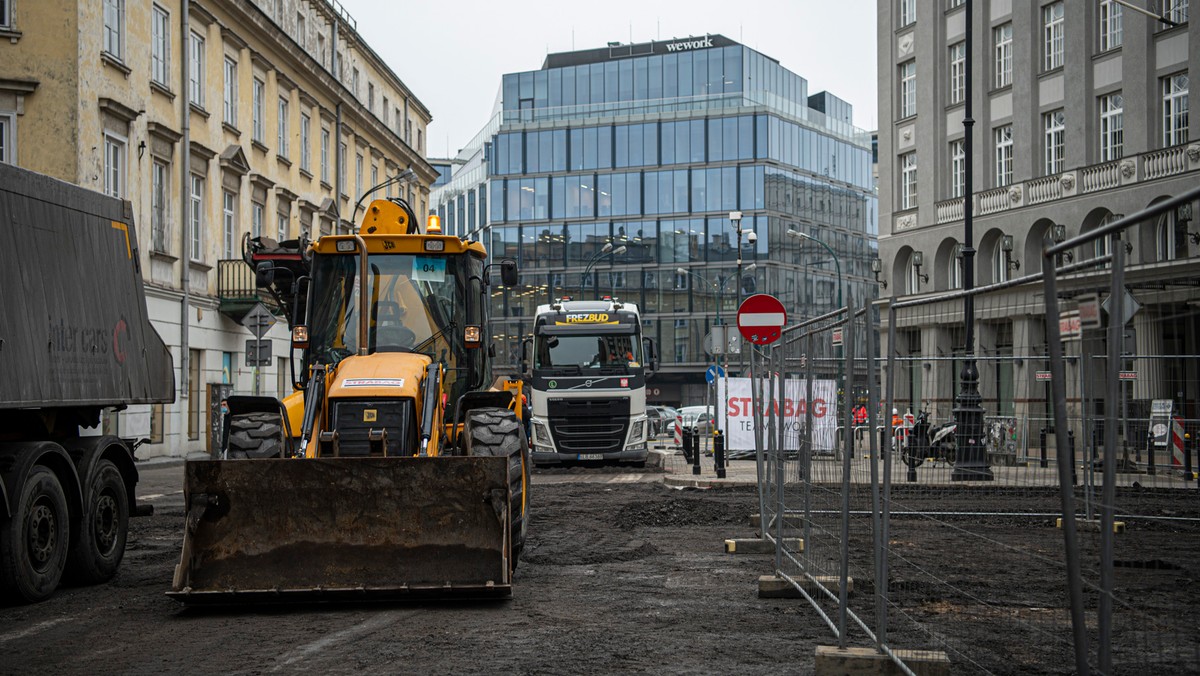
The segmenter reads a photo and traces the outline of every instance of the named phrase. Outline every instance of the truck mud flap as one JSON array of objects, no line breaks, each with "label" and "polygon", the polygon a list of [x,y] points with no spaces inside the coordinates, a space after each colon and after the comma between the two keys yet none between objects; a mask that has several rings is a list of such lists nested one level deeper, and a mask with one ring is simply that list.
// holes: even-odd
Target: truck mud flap
[{"label": "truck mud flap", "polygon": [[354,458],[214,460],[188,462],[185,468],[185,531],[182,554],[169,596],[188,604],[217,603],[343,601],[454,596],[475,597],[506,597],[511,595],[507,457],[402,458]]}]

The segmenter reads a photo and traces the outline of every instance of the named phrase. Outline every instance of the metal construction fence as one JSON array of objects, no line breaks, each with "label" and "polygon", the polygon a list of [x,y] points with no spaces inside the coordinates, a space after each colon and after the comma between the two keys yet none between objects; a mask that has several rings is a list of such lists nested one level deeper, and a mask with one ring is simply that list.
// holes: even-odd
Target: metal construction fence
[{"label": "metal construction fence", "polygon": [[[749,353],[752,395],[762,420],[756,431],[762,535],[775,543],[774,575],[805,598],[826,622],[838,646],[872,647],[908,674],[928,660],[948,660],[956,673],[1179,673],[1200,671],[1200,605],[1193,599],[1200,581],[1200,461],[1194,455],[1200,435],[1200,270],[1127,266],[1121,241],[1100,239],[1120,230],[1111,228],[1093,238],[1065,242],[1079,253],[1067,262],[1048,241],[1044,272],[976,289],[910,298],[865,308],[850,307],[785,328],[781,341]],[[969,353],[961,328],[967,298],[974,306],[978,339]],[[821,402],[819,383],[837,382],[838,402]],[[1114,224],[1133,225],[1160,214],[1152,209]]]}]

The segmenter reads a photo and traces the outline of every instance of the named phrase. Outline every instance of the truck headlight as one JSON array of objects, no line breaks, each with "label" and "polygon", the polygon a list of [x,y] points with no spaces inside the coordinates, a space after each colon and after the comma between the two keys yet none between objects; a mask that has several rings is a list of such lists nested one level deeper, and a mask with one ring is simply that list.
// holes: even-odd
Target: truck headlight
[{"label": "truck headlight", "polygon": [[552,441],[544,422],[537,421],[533,421],[531,425],[531,429],[533,433],[533,439],[531,439],[531,445],[538,447],[552,447]]},{"label": "truck headlight", "polygon": [[632,423],[628,443],[631,444],[641,443],[645,441],[646,421],[645,417],[636,420]]}]

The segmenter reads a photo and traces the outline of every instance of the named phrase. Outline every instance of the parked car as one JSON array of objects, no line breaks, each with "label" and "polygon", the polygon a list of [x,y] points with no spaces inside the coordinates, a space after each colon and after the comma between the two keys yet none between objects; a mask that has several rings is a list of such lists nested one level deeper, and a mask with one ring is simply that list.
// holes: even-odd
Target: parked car
[{"label": "parked car", "polygon": [[671,436],[673,433],[673,428],[678,412],[675,408],[667,406],[651,405],[647,407],[647,415],[649,423],[651,438],[666,436]]},{"label": "parked car", "polygon": [[714,410],[712,406],[688,406],[680,409],[680,420],[682,429],[705,435],[712,435],[715,424]]}]

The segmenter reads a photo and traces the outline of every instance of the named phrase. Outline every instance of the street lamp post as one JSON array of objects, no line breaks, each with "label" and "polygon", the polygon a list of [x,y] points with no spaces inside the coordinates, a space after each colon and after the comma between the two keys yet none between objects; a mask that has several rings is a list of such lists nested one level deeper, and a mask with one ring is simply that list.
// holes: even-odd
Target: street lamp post
[{"label": "street lamp post", "polygon": [[[614,250],[611,242],[607,242],[600,251],[593,255],[586,265],[585,270],[580,280],[580,289],[579,294],[582,299],[583,293],[584,281],[587,277],[593,265],[603,258],[609,255],[614,256],[624,254],[627,250],[626,245],[621,245]],[[594,284],[597,300],[599,297],[599,293],[598,284]]]},{"label": "street lamp post", "polygon": [[952,481],[974,480],[983,481],[993,480],[994,476],[988,463],[986,450],[983,444],[983,417],[982,398],[979,392],[979,373],[975,358],[975,311],[973,290],[975,278],[975,251],[973,243],[973,129],[975,121],[972,116],[973,96],[972,62],[973,58],[973,2],[967,1],[965,11],[965,48],[964,115],[963,119],[965,167],[964,176],[964,237],[962,251],[963,257],[965,352],[961,375],[961,387],[953,413],[958,426],[956,434],[959,449],[951,476]]}]

